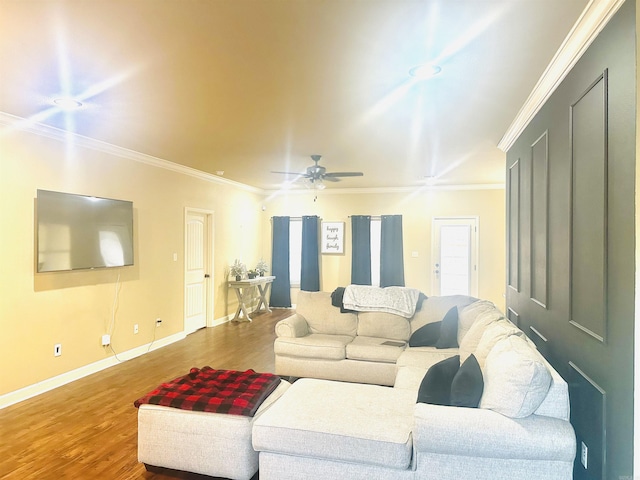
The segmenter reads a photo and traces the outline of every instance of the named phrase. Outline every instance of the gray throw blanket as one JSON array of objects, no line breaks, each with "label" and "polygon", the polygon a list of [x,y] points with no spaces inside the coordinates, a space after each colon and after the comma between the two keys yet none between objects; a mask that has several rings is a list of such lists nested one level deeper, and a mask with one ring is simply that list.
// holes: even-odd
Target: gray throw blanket
[{"label": "gray throw blanket", "polygon": [[420,291],[416,289],[404,287],[387,287],[383,288],[379,287],[358,285],[350,285],[345,288],[343,299],[343,304],[345,309],[360,311],[377,311],[390,313],[402,316],[406,318],[410,318],[414,315],[418,301],[420,297]]}]

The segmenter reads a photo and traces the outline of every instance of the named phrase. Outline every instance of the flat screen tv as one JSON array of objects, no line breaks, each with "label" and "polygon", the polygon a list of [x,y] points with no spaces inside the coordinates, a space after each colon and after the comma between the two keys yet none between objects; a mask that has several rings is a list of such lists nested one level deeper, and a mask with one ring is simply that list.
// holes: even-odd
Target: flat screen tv
[{"label": "flat screen tv", "polygon": [[101,198],[43,190],[38,190],[36,206],[37,228],[37,272],[48,272],[133,265],[133,203],[128,201]]}]

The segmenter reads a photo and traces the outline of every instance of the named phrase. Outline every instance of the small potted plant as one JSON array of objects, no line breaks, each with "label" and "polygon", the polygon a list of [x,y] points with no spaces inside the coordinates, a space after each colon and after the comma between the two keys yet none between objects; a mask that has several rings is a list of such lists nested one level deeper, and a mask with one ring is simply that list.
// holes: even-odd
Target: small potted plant
[{"label": "small potted plant", "polygon": [[241,262],[237,259],[236,259],[230,268],[230,275],[235,277],[235,281],[240,281],[246,270],[246,266]]},{"label": "small potted plant", "polygon": [[256,270],[260,276],[264,276],[264,275],[268,270],[268,265],[262,258],[257,264],[255,268],[255,272]]},{"label": "small potted plant", "polygon": [[257,271],[255,270],[249,270],[247,273],[249,279],[253,279],[257,277],[259,275]]}]

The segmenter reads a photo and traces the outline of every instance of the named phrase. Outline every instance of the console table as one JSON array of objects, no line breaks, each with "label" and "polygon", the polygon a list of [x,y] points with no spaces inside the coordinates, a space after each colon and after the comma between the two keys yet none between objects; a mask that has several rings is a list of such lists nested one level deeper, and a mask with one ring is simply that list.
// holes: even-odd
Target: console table
[{"label": "console table", "polygon": [[254,298],[254,288],[258,290],[259,298],[257,307],[255,311],[260,311],[271,312],[267,295],[271,284],[276,277],[274,276],[264,276],[238,281],[232,281],[228,282],[228,286],[234,289],[239,303],[236,313],[231,321],[251,321],[247,308],[247,304]]}]

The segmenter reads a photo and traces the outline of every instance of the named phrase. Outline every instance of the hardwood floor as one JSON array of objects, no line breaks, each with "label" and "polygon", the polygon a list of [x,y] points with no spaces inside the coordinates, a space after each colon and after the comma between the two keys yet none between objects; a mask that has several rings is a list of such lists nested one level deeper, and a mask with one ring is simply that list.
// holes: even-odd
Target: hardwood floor
[{"label": "hardwood floor", "polygon": [[37,479],[100,479],[110,480],[141,479],[166,480],[178,478],[189,479],[211,478],[198,475],[173,472],[151,473],[137,462],[137,411],[132,402],[161,383],[187,373],[190,368],[208,365],[214,368],[245,370],[251,368],[257,371],[274,372],[273,342],[275,338],[274,326],[277,321],[289,315],[291,310],[274,310],[271,314],[255,314],[253,323],[226,323],[217,327],[199,330],[181,341],[118,365],[20,403],[0,410],[0,479],[20,480]]}]

